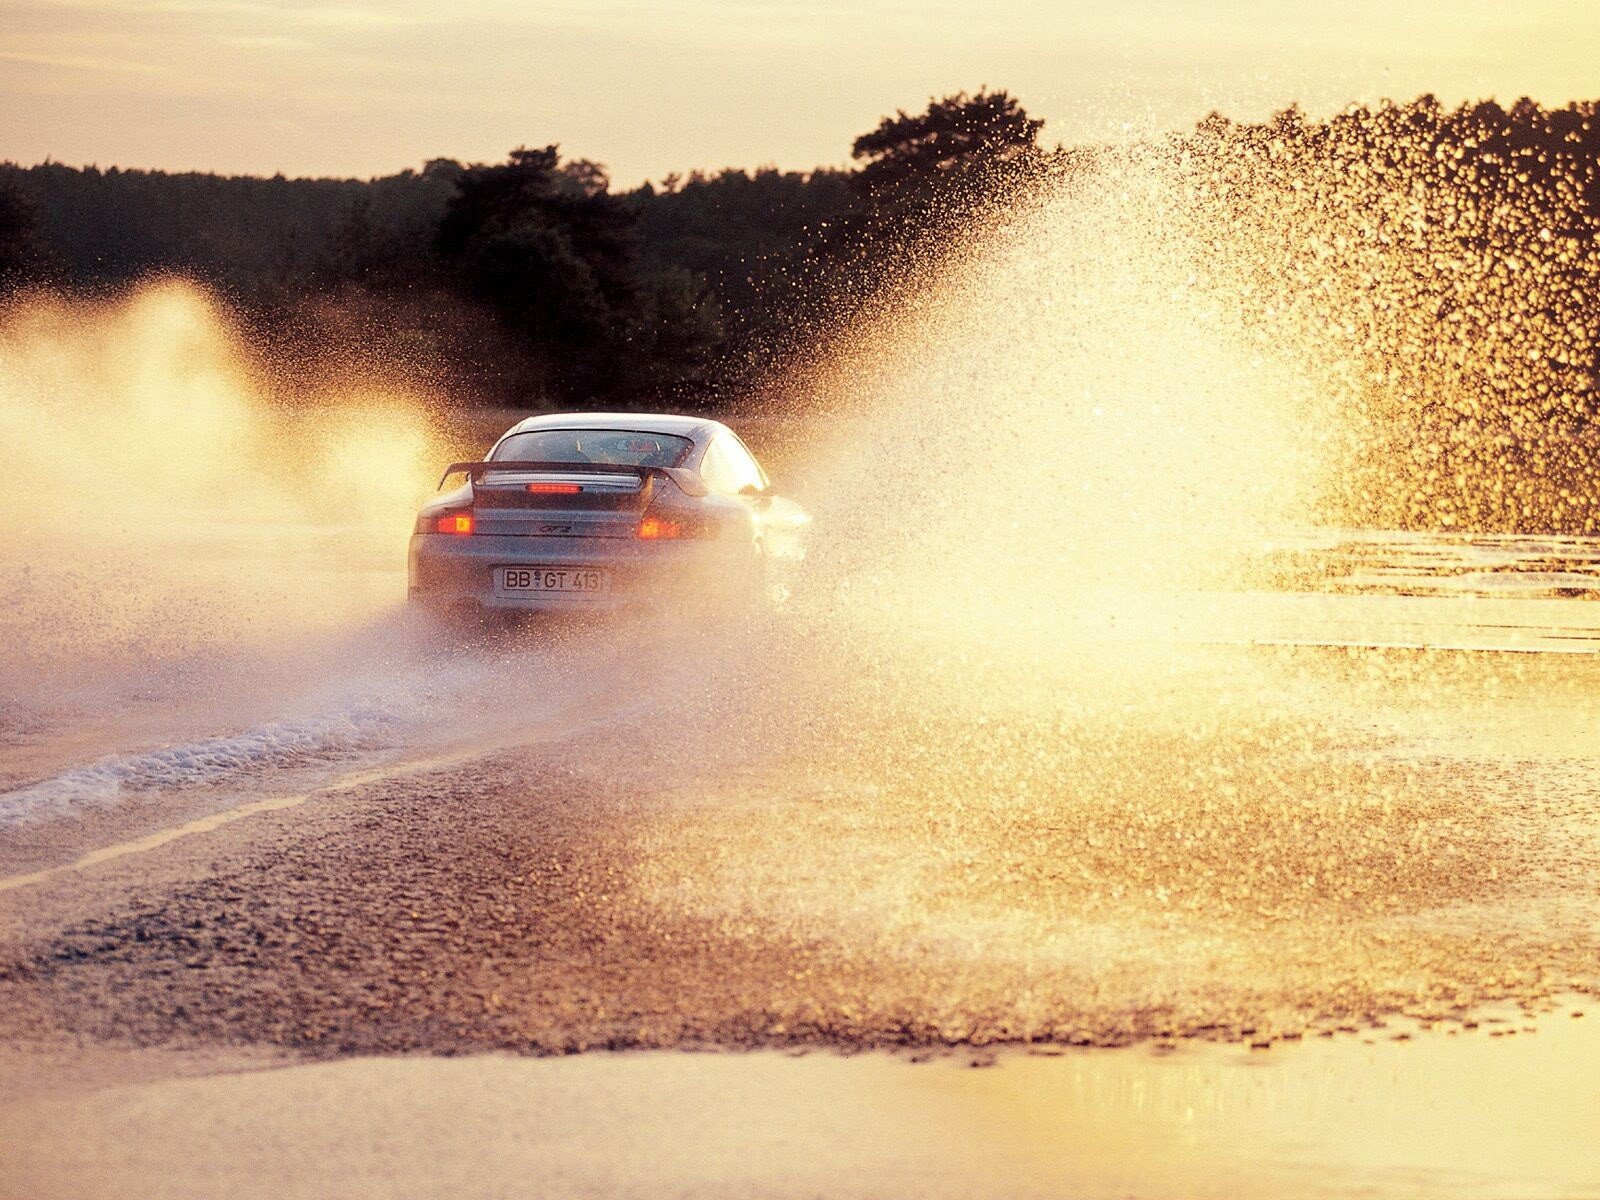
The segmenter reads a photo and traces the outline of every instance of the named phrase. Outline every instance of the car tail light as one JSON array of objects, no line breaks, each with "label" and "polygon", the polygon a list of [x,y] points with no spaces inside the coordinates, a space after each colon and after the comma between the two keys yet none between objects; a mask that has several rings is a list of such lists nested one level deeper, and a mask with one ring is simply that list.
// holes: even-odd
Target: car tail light
[{"label": "car tail light", "polygon": [[557,494],[568,495],[581,493],[582,489],[581,485],[570,483],[544,482],[534,482],[528,484],[526,489],[529,493],[538,494]]},{"label": "car tail light", "polygon": [[637,527],[636,536],[642,540],[694,539],[711,538],[717,536],[719,530],[716,524],[703,518],[698,513],[678,511],[668,515],[647,510]]},{"label": "car tail light", "polygon": [[677,538],[685,536],[686,530],[685,524],[650,515],[646,515],[640,522],[637,533],[638,538],[648,540]]},{"label": "car tail light", "polygon": [[436,532],[444,534],[461,535],[471,535],[474,531],[474,521],[473,514],[469,511],[443,514],[438,517],[435,522]]}]

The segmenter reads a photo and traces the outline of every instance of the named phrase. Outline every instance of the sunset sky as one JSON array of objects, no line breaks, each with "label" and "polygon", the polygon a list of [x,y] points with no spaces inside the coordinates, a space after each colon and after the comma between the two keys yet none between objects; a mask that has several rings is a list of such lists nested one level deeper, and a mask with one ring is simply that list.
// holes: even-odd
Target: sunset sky
[{"label": "sunset sky", "polygon": [[568,154],[602,161],[623,185],[687,169],[769,164],[797,168],[845,162],[851,140],[896,107],[919,108],[932,95],[987,85],[1008,88],[1047,123],[1047,138],[1071,142],[1189,124],[1213,108],[1247,118],[1296,100],[1315,114],[1358,100],[1433,92],[1446,101],[1528,94],[1547,102],[1600,97],[1600,0],[1013,0],[990,4],[944,0],[458,0],[349,0],[332,6],[272,0],[0,0],[0,159],[251,173],[370,175],[418,165],[432,156],[494,161],[515,145],[559,142]]}]

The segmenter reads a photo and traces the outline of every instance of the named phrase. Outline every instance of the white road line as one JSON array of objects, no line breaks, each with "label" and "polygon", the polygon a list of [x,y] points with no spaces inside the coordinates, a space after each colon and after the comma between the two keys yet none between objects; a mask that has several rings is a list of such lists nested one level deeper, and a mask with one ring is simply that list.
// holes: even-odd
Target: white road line
[{"label": "white road line", "polygon": [[0,880],[0,893],[35,885],[62,875],[83,870],[119,858],[151,851],[181,838],[208,833],[254,815],[297,807],[311,800],[350,792],[374,783],[473,760],[506,748],[513,742],[476,746],[468,750],[364,770],[306,792],[264,799],[125,842],[93,850],[68,863]]}]

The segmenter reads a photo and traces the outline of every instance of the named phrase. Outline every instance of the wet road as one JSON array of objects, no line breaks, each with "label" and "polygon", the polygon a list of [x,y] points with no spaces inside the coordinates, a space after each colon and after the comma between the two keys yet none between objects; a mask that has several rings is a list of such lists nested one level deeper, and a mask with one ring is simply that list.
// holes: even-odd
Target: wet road
[{"label": "wet road", "polygon": [[[1561,656],[1454,658],[1410,679],[1407,655],[1304,650],[1208,651],[1175,680],[1171,666],[1097,680],[1091,712],[1015,712],[982,662],[956,673],[986,701],[949,716],[932,675],[891,692],[858,661],[775,711],[763,701],[771,680],[727,641],[691,639],[671,652],[694,670],[628,686],[632,717],[612,707],[622,696],[587,696],[533,744],[446,752],[443,766],[401,757],[306,799],[265,797],[257,815],[105,862],[129,883],[104,912],[82,902],[100,864],[54,874],[6,893],[22,934],[5,967],[6,1008],[72,1035],[154,1044],[220,1041],[321,1052],[781,1044],[1102,1043],[1196,1036],[1266,1040],[1364,1023],[1397,1009],[1428,1020],[1459,1018],[1487,999],[1530,998],[1592,985],[1596,866],[1592,662]],[[172,858],[185,877],[150,886],[144,874]],[[1269,677],[1281,702],[1266,718],[1259,697]],[[591,646],[578,646],[573,670],[593,670]],[[1085,660],[1069,667],[1080,679],[1104,667]],[[1353,698],[1342,714],[1326,693]]]},{"label": "wet road", "polygon": [[284,1069],[246,1058],[230,1073],[167,1057],[161,1063],[101,1061],[98,1088],[56,1086],[25,1107],[0,1106],[0,1115],[28,1152],[11,1156],[24,1195],[293,1196],[931,1196],[1590,1196],[1599,1177],[1592,1110],[1569,1101],[1592,1093],[1595,1023],[1563,1011],[1537,1023],[1519,1018],[1453,1036],[1406,1039],[1393,1025],[1380,1038],[1317,1040],[1270,1054],[1227,1047],[1005,1052],[992,1070],[971,1070],[964,1055],[915,1063],[890,1055],[638,1052],[534,1058],[505,1056],[352,1058]]},{"label": "wet road", "polygon": [[[115,1195],[172,1157],[135,1157],[102,1178],[42,1132],[53,1114],[103,1150],[166,1103],[166,1078],[200,1073],[195,1100],[246,1116],[259,1102],[232,1069],[406,1052],[437,1055],[699,1048],[934,1052],[987,1063],[1006,1045],[1069,1050],[1043,1066],[1087,1081],[1067,1125],[1113,1100],[1086,1046],[1126,1046],[1149,1083],[1164,1051],[1229,1077],[1211,1042],[1293,1062],[1317,1033],[1349,1046],[1395,1033],[1442,1046],[1492,1011],[1555,1009],[1600,990],[1600,656],[1526,651],[1585,647],[1573,546],[1563,546],[1562,595],[1533,578],[1481,587],[1450,570],[1386,591],[1343,584],[1343,566],[1295,592],[1246,594],[1148,606],[1167,636],[1124,624],[1042,645],[1025,620],[976,641],[953,637],[938,610],[911,614],[894,632],[806,598],[748,626],[538,630],[459,647],[387,618],[340,645],[341,681],[307,691],[316,663],[281,662],[233,727],[210,724],[151,682],[143,714],[87,730],[60,709],[17,714],[7,755],[19,785],[0,798],[0,1031],[9,1047],[5,1111],[35,1149],[12,1159],[15,1180],[57,1178],[61,1195]],[[1016,1194],[1047,1194],[1069,1176],[1087,1192],[1272,1194],[1294,1154],[1274,1151],[1142,1175],[1070,1154],[1040,1176],[1001,1175]],[[1326,1188],[1402,1192],[1548,1194],[1600,1178],[1591,1156],[1454,1176],[1433,1157],[1399,1154]],[[770,1090],[786,1059],[754,1056],[743,1083],[646,1065],[527,1077],[539,1095],[696,1095],[696,1088]],[[797,1162],[828,1124],[796,1117],[797,1153],[665,1175],[707,1195],[828,1191]],[[371,1086],[452,1090],[419,1068],[417,1081],[329,1083],[328,1121],[350,1123],[344,1167],[377,1194],[446,1194],[391,1176],[349,1097]],[[212,1175],[161,1175],[167,1194],[273,1194],[271,1178],[227,1173],[214,1127],[180,1150]],[[911,1161],[865,1149],[855,1194],[893,1194],[939,1168],[934,1145]],[[851,1088],[902,1105],[904,1083],[810,1067],[789,1103],[797,1114],[816,1112],[816,1092]],[[1353,1068],[1305,1112],[1308,1163],[1341,1087],[1390,1086],[1423,1054],[1371,1076]],[[648,1175],[585,1175],[570,1164],[545,1194],[646,1193]],[[673,1134],[666,1117],[571,1137],[568,1150]],[[1593,1114],[1594,1087],[1572,1080],[1527,1101]],[[958,1103],[944,1147],[978,1192],[986,1166],[966,1150]],[[500,1060],[484,1060],[485,1112],[501,1112]],[[1538,551],[1517,551],[1495,574],[1533,573]],[[405,1118],[428,1138],[440,1111],[425,1104]],[[149,1117],[150,1145],[182,1125]],[[1179,1127],[1156,1158],[1182,1162]],[[1600,1063],[1592,1037],[1565,1051]],[[1372,601],[1400,623],[1370,624]]]}]

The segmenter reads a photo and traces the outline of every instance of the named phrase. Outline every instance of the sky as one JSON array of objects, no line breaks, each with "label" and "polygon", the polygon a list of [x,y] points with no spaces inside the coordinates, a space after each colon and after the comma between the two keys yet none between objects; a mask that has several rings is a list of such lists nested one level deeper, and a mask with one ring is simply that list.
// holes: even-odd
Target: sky
[{"label": "sky", "polygon": [[336,0],[0,0],[0,160],[263,174],[369,176],[417,166],[434,157],[497,162],[514,146],[559,143],[565,154],[603,162],[620,186],[699,168],[843,165],[853,139],[896,109],[919,110],[931,97],[986,86],[1009,90],[1046,123],[1046,141],[1101,140],[1190,125],[1213,109],[1247,120],[1297,101],[1315,116],[1355,103],[1434,92],[1443,102],[1528,95],[1548,103],[1600,98],[1600,0],[920,0]]}]

